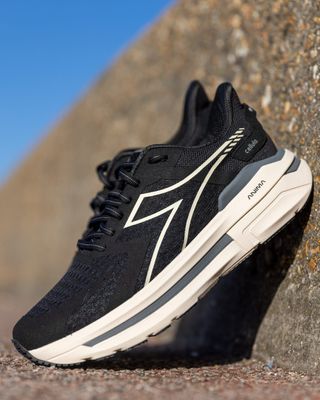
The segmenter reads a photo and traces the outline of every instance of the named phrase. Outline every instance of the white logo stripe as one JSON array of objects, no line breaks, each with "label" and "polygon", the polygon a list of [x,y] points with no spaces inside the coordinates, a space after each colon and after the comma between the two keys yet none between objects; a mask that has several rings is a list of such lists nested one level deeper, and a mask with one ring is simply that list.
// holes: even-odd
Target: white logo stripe
[{"label": "white logo stripe", "polygon": [[221,146],[202,164],[182,180],[171,186],[158,190],[141,194],[138,199],[132,210],[124,227],[125,228],[136,225],[155,218],[172,210],[158,238],[148,269],[145,284],[147,284],[150,280],[160,247],[167,230],[183,199],[178,201],[159,211],[147,216],[134,221],[134,218],[144,199],[146,198],[155,196],[170,192],[180,187],[191,180],[195,176],[201,172],[212,161],[219,156],[220,156],[210,169],[200,187],[192,204],[186,223],[184,238],[183,248],[186,246],[188,238],[190,226],[193,214],[200,197],[206,185],[212,174],[217,167],[227,155],[227,152],[233,148],[229,146],[239,137],[240,137],[245,128],[241,128]]},{"label": "white logo stripe", "polygon": [[179,187],[183,185],[189,181],[195,176],[199,173],[214,159],[233,141],[228,139],[225,143],[202,164],[190,174],[182,180],[173,185],[156,191],[144,193],[140,195],[124,227],[125,228],[132,225],[132,221],[141,203],[144,198],[156,196],[174,190]]},{"label": "white logo stripe", "polygon": [[210,178],[212,174],[227,155],[228,154],[222,154],[218,159],[212,166],[201,185],[195,197],[190,210],[186,223],[184,236],[184,240],[182,248],[183,250],[186,246],[188,241],[189,232],[192,218],[196,207],[202,193]]},{"label": "white logo stripe", "polygon": [[166,233],[166,232],[170,225],[172,220],[180,205],[183,200],[181,199],[163,210],[162,209],[163,213],[169,211],[170,209],[172,210],[166,222],[163,227],[156,244],[148,269],[145,282],[145,286],[150,281],[152,274],[153,270],[161,244]]}]

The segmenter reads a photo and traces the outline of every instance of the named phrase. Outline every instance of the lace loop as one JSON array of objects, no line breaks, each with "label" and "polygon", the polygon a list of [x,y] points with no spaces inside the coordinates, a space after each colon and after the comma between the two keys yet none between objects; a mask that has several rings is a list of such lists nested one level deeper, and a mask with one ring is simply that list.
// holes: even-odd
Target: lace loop
[{"label": "lace loop", "polygon": [[[129,204],[131,201],[131,197],[125,196],[122,192],[126,185],[138,187],[140,182],[137,178],[133,176],[132,171],[135,163],[128,155],[129,161],[123,161],[115,170],[112,163],[116,160],[119,161],[119,158],[112,161],[107,161],[97,166],[97,173],[99,178],[104,185],[104,190],[98,193],[91,203],[91,206],[95,214],[89,221],[88,228],[82,239],[78,240],[77,245],[79,249],[104,251],[105,247],[97,242],[103,235],[114,236],[115,230],[108,226],[110,219],[122,220],[123,214],[118,208],[123,204]],[[161,154],[149,157],[148,162],[152,164],[168,160],[168,156]],[[111,182],[111,174],[115,178]]]},{"label": "lace loop", "polygon": [[[96,206],[98,203],[100,212],[98,215],[95,215],[90,219],[87,232],[82,239],[78,240],[77,245],[79,249],[104,251],[105,247],[100,244],[96,243],[96,239],[100,239],[104,235],[113,236],[116,231],[107,225],[111,217],[112,218],[120,220],[123,218],[123,213],[118,209],[123,203],[126,204],[130,203],[131,198],[124,195],[122,191],[127,184],[136,187],[140,184],[138,179],[132,176],[131,171],[134,165],[134,162],[124,162],[114,171],[115,181],[112,185],[112,191],[109,191],[105,198],[100,191],[92,202]],[[108,160],[107,162],[100,164],[97,169],[99,179],[104,183],[105,187],[111,187],[110,176],[110,163]]]},{"label": "lace loop", "polygon": [[106,161],[98,165],[96,169],[98,176],[102,183],[109,189],[111,189],[113,185],[112,184],[110,180],[110,171],[111,161],[109,160]]},{"label": "lace loop", "polygon": [[114,185],[111,181],[111,171],[112,163],[109,159],[97,166],[96,170],[99,180],[103,183],[104,187],[102,191],[98,192],[94,199],[91,201],[90,206],[91,208],[95,213],[99,211],[102,205],[106,199],[103,193],[107,190],[112,190],[114,186]]}]

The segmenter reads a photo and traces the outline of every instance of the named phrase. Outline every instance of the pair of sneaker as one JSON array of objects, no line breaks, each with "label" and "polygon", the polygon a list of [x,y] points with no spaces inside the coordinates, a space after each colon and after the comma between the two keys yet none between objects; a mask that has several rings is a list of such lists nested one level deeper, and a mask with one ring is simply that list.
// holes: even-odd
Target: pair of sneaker
[{"label": "pair of sneaker", "polygon": [[13,342],[19,351],[34,362],[45,365],[67,366],[102,358],[133,347],[161,331],[195,304],[217,281],[220,277],[232,269],[286,224],[305,204],[312,188],[312,175],[306,162],[287,150],[277,148],[257,119],[255,110],[240,101],[231,83],[222,83],[211,102],[200,83],[194,80],[187,89],[182,120],[179,130],[169,143],[122,151],[115,158],[100,165],[96,171],[104,186],[91,203],[93,214],[83,235],[77,244],[78,248],[70,267],[60,281],[24,316],[18,321],[13,330]]}]

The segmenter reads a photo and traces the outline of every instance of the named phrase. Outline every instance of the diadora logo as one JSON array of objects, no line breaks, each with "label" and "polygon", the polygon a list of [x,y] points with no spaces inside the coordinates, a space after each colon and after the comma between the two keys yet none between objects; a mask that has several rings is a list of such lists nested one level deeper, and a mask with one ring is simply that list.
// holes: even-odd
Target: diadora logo
[{"label": "diadora logo", "polygon": [[248,154],[249,154],[254,147],[258,144],[258,140],[257,139],[253,139],[248,145],[245,150],[245,153]]},{"label": "diadora logo", "polygon": [[252,190],[248,196],[249,201],[262,187],[266,182],[265,180],[261,180],[257,186]]},{"label": "diadora logo", "polygon": [[[234,135],[230,136],[228,140],[224,143],[202,164],[191,173],[183,179],[175,184],[156,191],[144,193],[140,195],[129,216],[124,228],[126,228],[146,222],[156,218],[164,214],[168,214],[167,219],[156,242],[155,247],[149,265],[145,281],[146,285],[151,279],[153,270],[162,242],[173,219],[183,201],[183,198],[176,197],[176,201],[164,208],[142,217],[135,219],[138,212],[140,216],[143,215],[144,204],[152,200],[167,193],[171,193],[189,182],[208,166],[212,164],[204,179],[200,185],[195,195],[185,222],[184,236],[183,240],[182,249],[186,246],[188,242],[190,225],[195,209],[204,189],[213,173],[219,165],[227,156],[232,149],[237,145],[244,135],[244,128],[239,128]],[[162,196],[160,205],[166,203]],[[160,201],[153,201],[152,204],[159,204]]]}]

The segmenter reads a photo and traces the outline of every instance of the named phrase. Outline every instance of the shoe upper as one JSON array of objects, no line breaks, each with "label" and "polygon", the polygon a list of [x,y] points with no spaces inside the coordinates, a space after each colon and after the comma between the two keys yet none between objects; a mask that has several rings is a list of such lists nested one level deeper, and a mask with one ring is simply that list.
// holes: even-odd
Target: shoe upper
[{"label": "shoe upper", "polygon": [[[219,195],[238,173],[249,163],[275,155],[276,147],[257,120],[255,111],[241,102],[231,84],[225,83],[219,86],[213,101],[209,101],[199,82],[192,82],[187,93],[181,125],[176,135],[170,143],[150,146],[124,152],[115,159],[110,168],[100,169],[105,187],[97,196],[92,207],[94,212],[87,229],[78,243],[78,250],[67,272],[51,291],[18,322],[14,329],[13,338],[28,350],[37,348],[72,333],[98,319],[131,297],[159,274],[199,233],[217,214]],[[195,198],[200,189],[201,194],[196,203]]]}]

